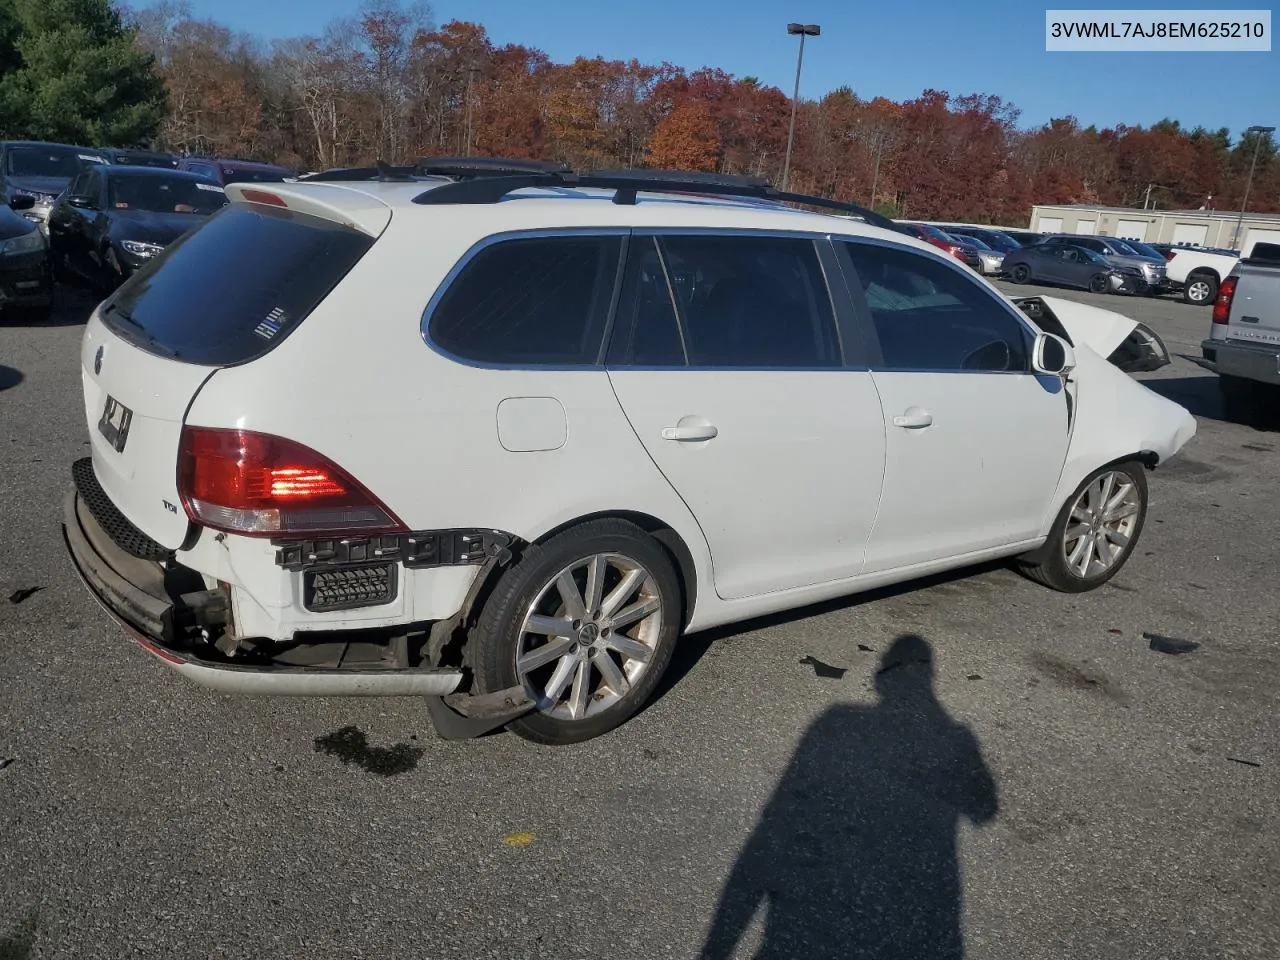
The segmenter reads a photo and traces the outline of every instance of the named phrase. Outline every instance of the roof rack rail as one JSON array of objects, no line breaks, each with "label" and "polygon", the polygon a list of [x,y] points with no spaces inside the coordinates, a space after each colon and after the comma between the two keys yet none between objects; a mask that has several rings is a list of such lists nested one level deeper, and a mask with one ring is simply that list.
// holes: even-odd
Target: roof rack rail
[{"label": "roof rack rail", "polygon": [[482,156],[440,156],[419,158],[414,165],[414,170],[420,175],[435,175],[462,178],[519,174],[571,173],[571,167],[561,162]]},{"label": "roof rack rail", "polygon": [[587,173],[550,171],[490,176],[453,182],[425,191],[413,199],[415,203],[424,205],[485,204],[498,202],[514,191],[529,188],[597,188],[615,190],[614,204],[635,204],[638,192],[699,195],[763,200],[809,206],[854,215],[871,225],[905,234],[907,229],[885,216],[858,205],[821,197],[776,190],[765,180],[758,178],[676,171],[646,170],[606,170]]}]

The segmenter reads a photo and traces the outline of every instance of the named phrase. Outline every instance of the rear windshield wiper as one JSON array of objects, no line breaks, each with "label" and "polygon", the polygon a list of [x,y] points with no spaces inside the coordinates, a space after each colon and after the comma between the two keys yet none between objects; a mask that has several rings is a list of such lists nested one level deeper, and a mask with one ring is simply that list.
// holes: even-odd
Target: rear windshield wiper
[{"label": "rear windshield wiper", "polygon": [[181,359],[177,350],[160,341],[128,313],[122,309],[113,301],[103,308],[101,312],[104,317],[108,314],[115,314],[114,319],[121,322],[133,330],[147,345],[163,355],[176,359]]}]

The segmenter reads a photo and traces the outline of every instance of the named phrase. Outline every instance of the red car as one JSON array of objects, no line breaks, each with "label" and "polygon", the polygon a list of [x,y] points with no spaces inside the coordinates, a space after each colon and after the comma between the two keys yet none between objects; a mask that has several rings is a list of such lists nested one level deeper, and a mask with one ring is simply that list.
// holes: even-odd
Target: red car
[{"label": "red car", "polygon": [[945,251],[976,271],[981,272],[981,263],[976,247],[962,242],[948,235],[938,228],[928,224],[913,222],[899,222],[900,226],[907,230],[910,234]]}]

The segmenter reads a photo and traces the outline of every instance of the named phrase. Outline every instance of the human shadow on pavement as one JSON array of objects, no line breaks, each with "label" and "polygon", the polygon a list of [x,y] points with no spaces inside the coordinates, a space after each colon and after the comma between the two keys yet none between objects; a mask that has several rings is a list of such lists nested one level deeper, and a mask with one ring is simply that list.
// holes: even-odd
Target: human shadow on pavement
[{"label": "human shadow on pavement", "polygon": [[932,647],[922,637],[903,634],[884,653],[875,677],[878,704],[832,706],[810,726],[727,880],[700,957],[707,959],[732,957],[760,906],[766,907],[759,958],[914,960],[957,960],[963,956],[961,877],[957,854],[957,830],[962,816],[979,825],[989,823],[998,812],[997,788],[972,731],[951,718],[933,691]]}]

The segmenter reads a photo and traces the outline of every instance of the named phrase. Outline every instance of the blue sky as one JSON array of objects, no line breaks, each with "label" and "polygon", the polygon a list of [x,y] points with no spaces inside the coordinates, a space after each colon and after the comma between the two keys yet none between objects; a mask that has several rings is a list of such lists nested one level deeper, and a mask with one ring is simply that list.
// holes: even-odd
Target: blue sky
[{"label": "blue sky", "polygon": [[[862,97],[913,98],[929,86],[955,93],[994,93],[1022,108],[1021,126],[1034,127],[1055,116],[1076,115],[1084,125],[1148,124],[1170,115],[1189,127],[1230,128],[1234,137],[1250,124],[1280,125],[1280,44],[1259,53],[1046,53],[1045,8],[1099,9],[1105,4],[1059,0],[1051,4],[1003,0],[969,3],[947,0],[807,2],[648,0],[630,3],[579,0],[438,0],[431,4],[436,24],[459,18],[483,23],[495,43],[520,43],[541,49],[558,62],[582,55],[656,63],[666,60],[690,68],[717,66],[739,76],[754,75],[790,94],[794,80],[796,40],[784,32],[788,20],[821,24],[822,36],[806,41],[801,95],[810,99],[846,83]],[[356,13],[360,0],[188,0],[194,15],[269,38],[319,32],[328,20]],[[1259,9],[1261,2],[1214,5],[1205,1],[1177,9]],[[1131,0],[1122,6],[1129,9],[1173,9]],[[131,6],[146,7],[151,0],[133,0]]]}]

